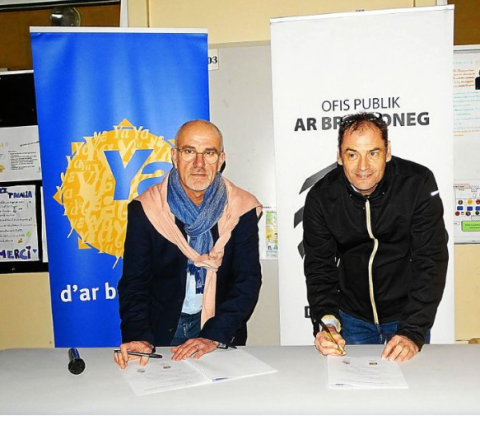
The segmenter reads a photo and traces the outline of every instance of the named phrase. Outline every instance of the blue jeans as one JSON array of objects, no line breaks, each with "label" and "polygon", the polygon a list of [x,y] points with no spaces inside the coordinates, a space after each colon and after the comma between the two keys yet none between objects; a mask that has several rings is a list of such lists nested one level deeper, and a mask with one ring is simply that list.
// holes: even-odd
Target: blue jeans
[{"label": "blue jeans", "polygon": [[[340,316],[342,320],[342,335],[345,340],[347,345],[366,344],[384,344],[390,340],[394,335],[397,329],[397,321],[377,325],[360,320],[340,311]],[[427,345],[430,341],[430,330],[428,330],[426,340]]]},{"label": "blue jeans", "polygon": [[177,326],[176,332],[174,338],[170,344],[172,346],[177,346],[182,344],[189,339],[198,337],[201,329],[200,324],[201,312],[193,315],[182,313]]}]

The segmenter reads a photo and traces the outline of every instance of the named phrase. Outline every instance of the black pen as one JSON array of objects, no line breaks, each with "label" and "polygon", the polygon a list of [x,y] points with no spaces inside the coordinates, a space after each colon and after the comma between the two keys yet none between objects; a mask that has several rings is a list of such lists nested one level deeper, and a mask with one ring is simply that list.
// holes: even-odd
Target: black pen
[{"label": "black pen", "polygon": [[[127,351],[127,354],[133,356],[145,357],[154,358],[163,358],[163,356],[159,354],[153,353],[146,353],[130,351]],[[114,353],[121,353],[121,351],[120,349],[116,349],[115,348]]]},{"label": "black pen", "polygon": [[337,346],[337,351],[340,353],[338,354],[344,355],[345,353],[345,352],[338,344],[335,340],[333,336],[328,328],[323,321],[319,319],[318,321],[322,328],[326,333],[331,342],[335,343]]}]

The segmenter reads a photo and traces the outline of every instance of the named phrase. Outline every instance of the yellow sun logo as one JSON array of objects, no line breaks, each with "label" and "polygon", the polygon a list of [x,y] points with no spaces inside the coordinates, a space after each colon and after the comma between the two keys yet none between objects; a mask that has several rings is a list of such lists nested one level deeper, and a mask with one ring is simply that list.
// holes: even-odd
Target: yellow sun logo
[{"label": "yellow sun logo", "polygon": [[67,157],[68,163],[65,173],[61,174],[61,185],[57,189],[54,199],[64,207],[64,213],[71,225],[70,237],[74,230],[78,234],[78,249],[95,248],[100,252],[115,256],[117,260],[122,257],[126,230],[127,206],[129,202],[148,187],[162,180],[171,167],[171,149],[174,145],[174,139],[165,140],[163,136],[157,136],[142,127],[136,127],[124,119],[118,126],[114,126],[113,130],[96,133],[90,137],[84,137],[85,141],[72,143],[72,155]]}]

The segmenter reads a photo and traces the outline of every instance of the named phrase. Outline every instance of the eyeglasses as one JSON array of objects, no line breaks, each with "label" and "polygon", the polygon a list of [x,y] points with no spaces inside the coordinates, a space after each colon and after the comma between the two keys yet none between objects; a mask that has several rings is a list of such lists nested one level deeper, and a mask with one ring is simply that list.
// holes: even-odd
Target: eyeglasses
[{"label": "eyeglasses", "polygon": [[205,163],[210,164],[215,164],[219,159],[219,153],[215,150],[206,150],[203,152],[197,152],[196,150],[189,148],[180,149],[176,149],[180,154],[181,158],[186,162],[192,162],[196,159],[197,155],[202,155]]},{"label": "eyeglasses", "polygon": [[383,121],[382,118],[382,114],[380,113],[358,113],[360,114],[355,114],[347,115],[341,118],[340,123],[343,126],[347,126],[353,122],[368,121],[374,122]]}]

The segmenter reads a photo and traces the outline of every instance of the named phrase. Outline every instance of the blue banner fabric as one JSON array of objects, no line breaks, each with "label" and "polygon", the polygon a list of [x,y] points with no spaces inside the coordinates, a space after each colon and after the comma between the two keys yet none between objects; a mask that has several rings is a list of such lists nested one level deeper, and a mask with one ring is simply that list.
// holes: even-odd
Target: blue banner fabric
[{"label": "blue banner fabric", "polygon": [[160,181],[171,168],[171,151],[176,131],[182,123],[192,119],[209,119],[207,33],[138,32],[123,30],[90,29],[57,31],[34,28],[31,32],[43,181],[55,347],[85,347],[117,346],[120,342],[117,284],[121,275],[127,204],[149,186]]}]

